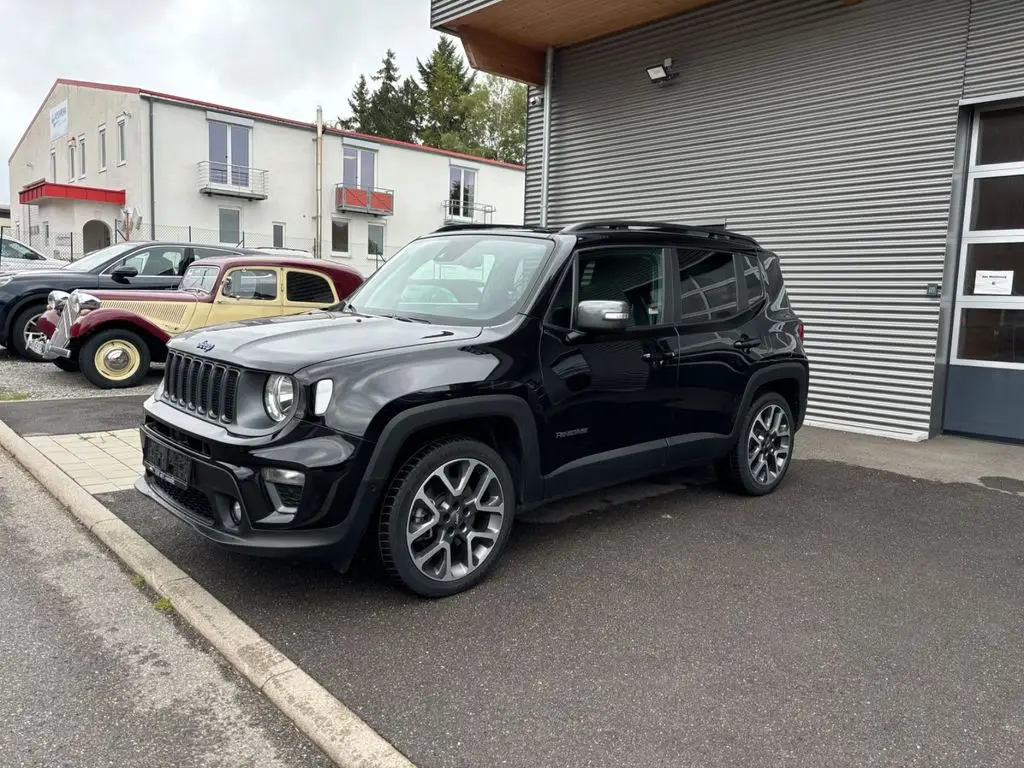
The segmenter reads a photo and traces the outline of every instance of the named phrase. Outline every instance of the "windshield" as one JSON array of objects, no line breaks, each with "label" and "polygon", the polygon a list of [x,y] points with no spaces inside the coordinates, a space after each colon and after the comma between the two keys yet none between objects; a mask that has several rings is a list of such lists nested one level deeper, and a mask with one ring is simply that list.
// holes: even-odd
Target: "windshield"
[{"label": "windshield", "polygon": [[414,241],[388,261],[364,283],[348,302],[348,308],[357,312],[457,324],[489,325],[506,321],[517,311],[554,245],[546,239],[473,233],[433,237]]},{"label": "windshield", "polygon": [[180,284],[180,290],[185,291],[192,291],[207,294],[212,292],[219,274],[219,268],[212,266],[194,266],[188,268],[184,275]]},{"label": "windshield", "polygon": [[83,273],[92,271],[97,268],[101,267],[108,261],[117,255],[137,246],[137,242],[123,242],[92,252],[81,258],[68,264],[64,269],[70,271]]}]

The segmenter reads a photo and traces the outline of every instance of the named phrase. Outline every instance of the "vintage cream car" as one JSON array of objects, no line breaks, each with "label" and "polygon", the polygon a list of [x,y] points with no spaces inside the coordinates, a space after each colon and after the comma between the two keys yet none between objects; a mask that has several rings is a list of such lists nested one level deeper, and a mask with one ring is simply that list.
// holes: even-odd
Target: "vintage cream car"
[{"label": "vintage cream car", "polygon": [[298,257],[246,255],[197,260],[187,269],[177,290],[133,291],[51,292],[47,311],[36,325],[46,338],[39,353],[65,371],[81,370],[88,380],[100,388],[124,388],[137,385],[146,375],[151,363],[165,361],[167,340],[190,330],[235,321],[292,314],[328,307],[348,297],[362,283],[363,277],[353,269],[323,261]]}]

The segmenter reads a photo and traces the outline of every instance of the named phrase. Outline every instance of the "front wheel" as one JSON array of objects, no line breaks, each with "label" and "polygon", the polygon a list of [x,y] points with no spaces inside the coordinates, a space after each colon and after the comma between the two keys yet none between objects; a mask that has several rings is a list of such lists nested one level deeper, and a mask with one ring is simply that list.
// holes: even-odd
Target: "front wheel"
[{"label": "front wheel", "polygon": [[82,345],[78,359],[82,372],[88,380],[96,386],[104,389],[127,388],[138,385],[148,373],[151,358],[148,345],[141,337],[130,331],[118,329],[95,333]]},{"label": "front wheel", "polygon": [[384,567],[391,577],[419,595],[432,598],[446,597],[468,589],[480,581],[493,566],[508,538],[514,518],[515,498],[513,479],[505,463],[496,451],[475,440],[453,438],[429,443],[407,460],[393,480],[381,510],[378,534],[379,548]]},{"label": "front wheel", "polygon": [[727,487],[736,492],[752,496],[761,496],[773,492],[782,481],[789,469],[794,445],[793,422],[792,412],[786,400],[778,393],[770,392],[758,398],[751,406],[747,413],[737,440],[730,453],[721,460],[716,467],[719,477]]}]

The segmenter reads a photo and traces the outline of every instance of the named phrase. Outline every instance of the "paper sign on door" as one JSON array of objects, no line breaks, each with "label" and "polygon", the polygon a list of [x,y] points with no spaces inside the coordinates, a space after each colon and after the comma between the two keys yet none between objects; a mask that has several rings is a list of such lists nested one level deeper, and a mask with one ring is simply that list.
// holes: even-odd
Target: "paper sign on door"
[{"label": "paper sign on door", "polygon": [[1014,271],[994,271],[978,270],[975,274],[974,295],[1012,295]]}]

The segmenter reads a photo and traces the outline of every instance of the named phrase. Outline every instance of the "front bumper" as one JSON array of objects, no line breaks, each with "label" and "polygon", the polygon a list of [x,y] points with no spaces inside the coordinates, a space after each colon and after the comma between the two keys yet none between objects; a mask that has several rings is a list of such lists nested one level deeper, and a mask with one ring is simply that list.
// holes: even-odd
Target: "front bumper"
[{"label": "front bumper", "polygon": [[[338,442],[335,458],[352,454],[354,447],[337,434],[321,434],[270,448],[247,448],[217,444],[184,432],[179,428],[149,416],[141,431],[144,457],[148,457],[147,444],[151,442],[188,457],[190,466],[188,486],[176,485],[167,474],[144,459],[145,473],[137,482],[135,488],[208,539],[230,549],[257,556],[296,559],[323,559],[347,564],[358,549],[365,527],[366,519],[343,504],[352,495],[345,492],[349,462],[322,465],[326,440]],[[295,522],[282,526],[258,522],[274,517],[274,499],[260,471],[265,466],[297,468],[306,473]],[[240,519],[232,519],[232,506],[237,502],[241,507]],[[268,462],[260,453],[272,454],[274,461]],[[182,419],[193,418],[182,413]]]},{"label": "front bumper", "polygon": [[30,350],[46,360],[53,360],[59,357],[70,358],[71,354],[69,342],[71,321],[66,311],[59,313],[55,310],[47,310],[37,321],[36,326],[46,338],[45,342],[34,341],[29,344]]}]

